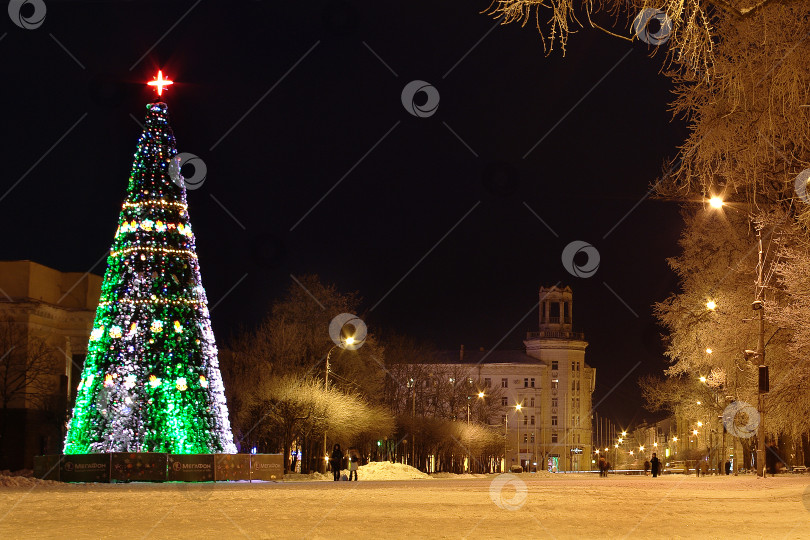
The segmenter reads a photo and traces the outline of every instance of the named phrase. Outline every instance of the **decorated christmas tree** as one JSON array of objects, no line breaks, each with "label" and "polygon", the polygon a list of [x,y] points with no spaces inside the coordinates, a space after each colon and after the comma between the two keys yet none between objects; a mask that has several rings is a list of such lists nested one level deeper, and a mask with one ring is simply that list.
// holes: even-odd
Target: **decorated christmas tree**
[{"label": "decorated christmas tree", "polygon": [[[109,257],[75,405],[64,444],[64,454],[117,452],[236,453],[232,435],[212,329],[189,217],[185,190],[175,158],[177,152],[165,102],[148,103],[145,125],[137,145],[126,195]],[[159,72],[157,87],[159,96],[168,83]]]}]

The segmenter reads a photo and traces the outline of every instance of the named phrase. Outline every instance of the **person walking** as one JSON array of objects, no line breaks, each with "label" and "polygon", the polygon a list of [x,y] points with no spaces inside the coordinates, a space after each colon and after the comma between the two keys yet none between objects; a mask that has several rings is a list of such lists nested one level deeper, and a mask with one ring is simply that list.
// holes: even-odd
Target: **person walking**
[{"label": "person walking", "polygon": [[349,481],[353,480],[352,479],[352,475],[354,475],[354,481],[358,481],[358,472],[360,457],[358,450],[355,448],[351,448],[348,450],[349,468]]},{"label": "person walking", "polygon": [[336,443],[333,448],[330,458],[330,464],[332,469],[333,475],[333,481],[340,481],[341,468],[343,459],[343,453],[341,450],[340,445]]},{"label": "person walking", "polygon": [[644,474],[646,477],[649,473],[651,464],[649,460],[645,460],[644,465]]},{"label": "person walking", "polygon": [[725,468],[725,473],[726,475],[730,475],[731,469],[731,465],[730,461],[726,460],[724,468]]},{"label": "person walking", "polygon": [[657,457],[657,453],[653,453],[650,462],[650,466],[653,479],[658,476],[660,469],[660,461]]},{"label": "person walking", "polygon": [[605,459],[606,458],[600,457],[598,464],[599,469],[600,473],[600,477],[606,477],[607,475],[607,463]]}]

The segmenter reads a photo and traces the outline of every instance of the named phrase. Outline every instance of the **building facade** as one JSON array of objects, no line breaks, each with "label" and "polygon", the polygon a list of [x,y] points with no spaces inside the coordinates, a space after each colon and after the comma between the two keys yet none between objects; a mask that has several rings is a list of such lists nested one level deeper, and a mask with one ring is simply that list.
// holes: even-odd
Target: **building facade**
[{"label": "building facade", "polygon": [[0,469],[32,468],[34,454],[61,453],[65,424],[76,390],[100,293],[101,277],[87,273],[64,273],[31,261],[0,261],[0,354],[3,358],[0,368]]},{"label": "building facade", "polygon": [[570,287],[561,288],[555,287],[539,289],[539,328],[529,333],[524,341],[524,351],[466,351],[462,348],[453,364],[466,370],[469,384],[475,381],[485,394],[495,395],[500,402],[499,417],[489,419],[490,425],[502,425],[506,437],[504,469],[520,466],[525,470],[578,471],[595,469],[591,412],[596,370],[585,362],[586,342],[582,333],[574,332],[572,315],[573,297]]}]

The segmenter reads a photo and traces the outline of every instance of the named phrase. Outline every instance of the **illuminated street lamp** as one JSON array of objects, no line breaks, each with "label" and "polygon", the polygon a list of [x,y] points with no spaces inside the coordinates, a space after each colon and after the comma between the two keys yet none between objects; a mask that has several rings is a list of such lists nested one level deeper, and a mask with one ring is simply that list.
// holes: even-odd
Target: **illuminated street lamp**
[{"label": "illuminated street lamp", "polygon": [[697,421],[697,423],[698,427],[702,427],[703,425],[702,421]]},{"label": "illuminated street lamp", "polygon": [[700,376],[699,379],[701,383],[705,383],[707,379],[705,376]]},{"label": "illuminated street lamp", "polygon": [[[330,367],[330,358],[333,351],[338,347],[345,348],[355,344],[355,338],[351,335],[346,337],[342,337],[340,343],[336,343],[328,352],[326,356],[325,375],[325,390],[328,391],[328,387]],[[328,463],[329,459],[327,452],[327,434],[325,429],[324,431],[324,454],[325,462]],[[323,472],[326,473],[326,466]]]},{"label": "illuminated street lamp", "polygon": [[[517,449],[518,461],[522,468],[522,463],[520,455],[521,455],[520,438],[520,420],[517,423]],[[522,404],[518,402],[515,406],[516,412],[520,412],[522,408]]]},{"label": "illuminated street lamp", "polygon": [[724,201],[718,196],[714,196],[709,199],[709,203],[712,208],[719,209],[723,207],[724,205]]},{"label": "illuminated street lamp", "polygon": [[716,302],[713,300],[708,300],[706,303],[706,305],[707,309],[711,310],[715,310],[717,306]]}]

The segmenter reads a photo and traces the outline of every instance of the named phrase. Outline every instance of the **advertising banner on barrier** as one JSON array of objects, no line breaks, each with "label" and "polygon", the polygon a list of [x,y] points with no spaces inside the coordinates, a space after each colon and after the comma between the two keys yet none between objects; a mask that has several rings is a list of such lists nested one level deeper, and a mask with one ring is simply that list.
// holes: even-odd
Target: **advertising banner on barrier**
[{"label": "advertising banner on barrier", "polygon": [[167,454],[163,453],[143,452],[136,453],[111,453],[111,481],[116,482],[128,482],[132,481],[151,482],[161,482],[166,481],[167,475]]},{"label": "advertising banner on barrier", "polygon": [[221,481],[250,480],[250,454],[215,454],[215,481]]},{"label": "advertising banner on barrier", "polygon": [[58,481],[59,479],[61,455],[44,455],[42,456],[34,456],[34,477],[41,479]]},{"label": "advertising banner on barrier", "polygon": [[109,482],[110,476],[110,454],[78,454],[76,455],[66,455],[62,457],[60,469],[60,480],[64,482]]},{"label": "advertising banner on barrier", "polygon": [[282,454],[254,454],[250,456],[251,463],[250,472],[250,480],[279,481],[283,480],[283,458]]},{"label": "advertising banner on barrier", "polygon": [[171,454],[168,457],[168,481],[175,481],[198,482],[210,482],[215,480],[215,467],[213,454],[187,454],[183,455]]}]

